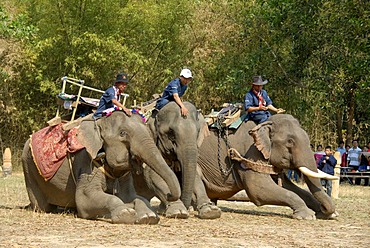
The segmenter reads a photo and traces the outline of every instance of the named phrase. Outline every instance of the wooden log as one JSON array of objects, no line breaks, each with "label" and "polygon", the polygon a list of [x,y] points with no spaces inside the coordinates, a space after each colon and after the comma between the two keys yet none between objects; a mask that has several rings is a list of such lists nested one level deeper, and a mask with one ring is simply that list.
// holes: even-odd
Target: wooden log
[{"label": "wooden log", "polygon": [[71,121],[63,125],[62,124],[62,128],[64,131],[68,131],[75,127],[79,126],[83,120],[93,120],[93,114],[90,114],[84,117],[81,117],[73,121]]},{"label": "wooden log", "polygon": [[55,126],[61,123],[61,117],[57,116],[47,122],[48,125],[51,126]]},{"label": "wooden log", "polygon": [[231,116],[227,116],[225,117],[225,121],[223,121],[223,125],[225,126],[229,126],[230,125],[240,117],[241,112],[240,108],[236,113]]}]

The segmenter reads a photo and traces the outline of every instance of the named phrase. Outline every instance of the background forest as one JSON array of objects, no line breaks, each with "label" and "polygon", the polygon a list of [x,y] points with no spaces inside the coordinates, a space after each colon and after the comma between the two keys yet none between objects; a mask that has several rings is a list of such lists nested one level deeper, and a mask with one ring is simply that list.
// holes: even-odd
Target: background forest
[{"label": "background forest", "polygon": [[[161,93],[165,85],[179,74],[183,67],[191,68],[195,77],[183,99],[191,101],[207,115],[212,108],[217,109],[225,102],[241,102],[249,87],[252,75],[263,75],[270,81],[265,87],[276,106],[285,109],[299,120],[309,135],[313,146],[320,144],[336,146],[341,139],[348,143],[357,138],[361,147],[370,140],[370,75],[370,1],[364,0],[202,0],[162,0],[1,0],[0,8],[0,150],[10,147],[13,153],[13,163],[19,166],[19,159],[24,142],[32,132],[44,126],[56,113],[56,96],[61,90],[61,77],[66,76],[85,80],[85,85],[103,90],[111,86],[117,73],[124,70],[130,74],[130,83],[125,92],[130,95],[127,106],[131,106],[134,100],[139,102],[149,100],[154,93]],[[83,96],[100,98],[88,91],[84,91]],[[77,89],[70,89],[77,94]]]}]

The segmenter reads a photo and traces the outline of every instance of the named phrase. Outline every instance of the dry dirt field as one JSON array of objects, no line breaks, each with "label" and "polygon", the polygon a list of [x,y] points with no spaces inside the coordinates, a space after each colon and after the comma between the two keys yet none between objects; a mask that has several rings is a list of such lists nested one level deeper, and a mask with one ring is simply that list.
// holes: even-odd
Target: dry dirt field
[{"label": "dry dirt field", "polygon": [[187,220],[161,218],[160,225],[115,225],[103,220],[93,221],[76,218],[73,214],[54,214],[36,213],[20,208],[28,204],[28,199],[24,184],[23,175],[13,173],[11,177],[0,178],[0,247],[327,247],[370,247],[370,187],[345,185],[340,186],[340,198],[335,201],[340,216],[335,220],[298,221],[291,218],[292,210],[287,208],[267,206],[257,207],[248,202],[220,201],[219,205],[223,211],[221,218],[216,220],[201,220],[195,217],[195,213]]}]

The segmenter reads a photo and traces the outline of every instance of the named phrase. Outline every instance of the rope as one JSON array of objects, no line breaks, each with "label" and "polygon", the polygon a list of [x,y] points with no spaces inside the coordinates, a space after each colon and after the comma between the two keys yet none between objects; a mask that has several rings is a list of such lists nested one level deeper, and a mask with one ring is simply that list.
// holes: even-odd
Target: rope
[{"label": "rope", "polygon": [[72,177],[75,184],[76,186],[77,184],[77,182],[72,169],[72,165],[70,155],[71,154],[67,153],[68,163],[69,161],[69,166]]}]

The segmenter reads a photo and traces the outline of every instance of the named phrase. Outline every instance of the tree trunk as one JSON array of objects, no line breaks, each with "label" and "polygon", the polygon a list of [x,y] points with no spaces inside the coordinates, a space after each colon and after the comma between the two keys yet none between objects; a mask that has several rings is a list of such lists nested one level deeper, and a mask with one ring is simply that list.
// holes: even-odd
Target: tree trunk
[{"label": "tree trunk", "polygon": [[352,87],[349,89],[348,100],[348,110],[347,129],[347,133],[346,142],[347,144],[351,144],[353,139],[353,124],[354,120],[355,102],[355,91],[354,87]]},{"label": "tree trunk", "polygon": [[337,144],[339,144],[342,140],[343,142],[343,132],[342,134],[343,128],[343,110],[340,108],[338,108],[336,112],[336,122],[337,138]]}]

